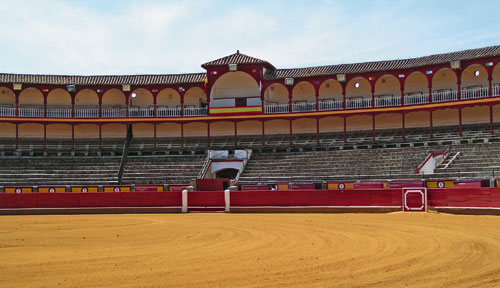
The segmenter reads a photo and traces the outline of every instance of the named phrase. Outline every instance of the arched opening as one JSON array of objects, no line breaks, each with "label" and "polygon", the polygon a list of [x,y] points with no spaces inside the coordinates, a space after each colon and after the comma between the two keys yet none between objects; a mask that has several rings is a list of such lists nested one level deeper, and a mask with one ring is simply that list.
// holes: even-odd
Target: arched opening
[{"label": "arched opening", "polygon": [[215,178],[216,178],[235,179],[239,171],[238,169],[230,168],[225,168],[227,169],[222,169],[218,171],[215,172]]},{"label": "arched opening", "polygon": [[75,96],[75,118],[97,118],[99,115],[99,96],[94,90],[90,89],[82,89],[77,92]]},{"label": "arched opening", "polygon": [[293,86],[292,92],[292,108],[293,112],[312,111],[316,110],[316,103],[315,88],[310,82],[306,81],[302,81]]},{"label": "arched opening", "polygon": [[488,73],[486,69],[481,65],[477,64],[473,64],[468,66],[462,71],[461,80],[461,99],[467,99],[487,97],[489,96],[488,89],[489,88]]},{"label": "arched opening", "polygon": [[102,116],[106,118],[109,117],[126,117],[126,96],[121,90],[117,89],[110,89],[105,92],[102,97]]},{"label": "arched opening", "polygon": [[10,89],[6,87],[0,87],[0,116],[15,116],[15,92]]},{"label": "arched opening", "polygon": [[264,95],[264,104],[266,113],[284,113],[289,112],[289,101],[288,90],[283,84],[279,83],[275,83],[266,88]]},{"label": "arched opening", "polygon": [[495,96],[500,96],[500,62],[496,64],[492,72],[492,95]]},{"label": "arched opening", "polygon": [[72,110],[71,101],[71,97],[69,93],[65,90],[60,88],[56,88],[58,89],[51,90],[47,96],[47,117],[66,118],[71,117],[71,108]]},{"label": "arched opening", "polygon": [[321,84],[319,90],[318,96],[319,104],[319,110],[337,110],[343,108],[343,102],[342,87],[340,83],[336,80],[332,79],[328,79]]},{"label": "arched opening", "polygon": [[44,117],[44,97],[41,91],[35,88],[30,87],[22,90],[19,95],[19,116],[26,117]]},{"label": "arched opening", "polygon": [[437,71],[436,71],[432,78],[432,101],[435,102],[454,101],[458,99],[457,88],[457,77],[455,72],[449,68],[443,68]]},{"label": "arched opening", "polygon": [[399,80],[393,75],[384,75],[378,79],[375,84],[374,94],[375,100],[375,107],[400,106],[401,104],[401,87]]},{"label": "arched opening", "polygon": [[405,105],[412,105],[425,103],[429,103],[428,88],[428,80],[424,73],[420,72],[419,70],[408,75],[405,80],[404,85],[404,93],[405,97],[404,101]]},{"label": "arched opening", "polygon": [[366,79],[362,77],[356,77],[349,81],[346,86],[346,108],[351,109],[366,108],[371,107],[371,86],[370,82]]},{"label": "arched opening", "polygon": [[184,98],[184,115],[188,116],[207,115],[207,97],[204,90],[198,87],[193,87],[186,91]]},{"label": "arched opening", "polygon": [[211,89],[210,102],[211,107],[225,107],[256,106],[261,105],[260,92],[259,85],[254,78],[247,73],[240,71],[228,72],[218,78],[215,82]]},{"label": "arched opening", "polygon": [[139,88],[132,91],[130,95],[129,104],[129,117],[154,117],[154,101],[152,93],[148,90],[143,88]]},{"label": "arched opening", "polygon": [[167,88],[160,91],[157,96],[157,116],[161,117],[176,116],[180,116],[181,102],[180,96],[178,92],[171,88]]}]

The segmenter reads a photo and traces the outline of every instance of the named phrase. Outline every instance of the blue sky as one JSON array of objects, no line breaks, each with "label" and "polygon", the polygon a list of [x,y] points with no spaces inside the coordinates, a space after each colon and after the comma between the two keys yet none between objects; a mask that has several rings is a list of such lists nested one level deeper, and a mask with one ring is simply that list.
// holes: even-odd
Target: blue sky
[{"label": "blue sky", "polygon": [[1,73],[58,74],[82,75],[99,74],[168,74],[194,72],[202,72],[201,64],[233,53],[238,49],[245,54],[269,61],[278,68],[289,68],[415,57],[500,44],[500,1],[434,1],[430,0],[380,1],[349,1],[345,0],[303,1],[260,0],[248,1],[210,1],[90,0],[86,1],[26,0],[0,0],[0,37]]}]

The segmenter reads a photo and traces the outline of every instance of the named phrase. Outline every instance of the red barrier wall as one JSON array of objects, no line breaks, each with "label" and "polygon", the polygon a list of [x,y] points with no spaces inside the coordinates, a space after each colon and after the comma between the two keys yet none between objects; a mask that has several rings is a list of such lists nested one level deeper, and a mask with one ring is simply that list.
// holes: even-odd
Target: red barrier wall
[{"label": "red barrier wall", "polygon": [[92,207],[169,207],[173,206],[178,207],[182,206],[181,192],[128,192],[124,193],[53,193],[9,194],[0,194],[0,208],[69,208]]},{"label": "red barrier wall", "polygon": [[225,207],[224,191],[193,191],[188,193],[188,207]]},{"label": "red barrier wall", "polygon": [[500,188],[454,188],[452,189],[428,189],[428,205],[434,207],[491,207],[500,208]]}]

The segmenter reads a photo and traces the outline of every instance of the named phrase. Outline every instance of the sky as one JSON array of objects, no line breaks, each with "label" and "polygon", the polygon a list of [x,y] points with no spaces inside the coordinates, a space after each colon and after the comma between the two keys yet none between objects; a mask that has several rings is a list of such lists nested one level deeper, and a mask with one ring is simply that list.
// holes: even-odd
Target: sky
[{"label": "sky", "polygon": [[208,0],[190,1],[118,0],[0,0],[0,73],[50,74],[67,75],[101,75],[170,74],[204,72],[200,65],[236,52],[266,60],[278,68],[292,68],[408,58],[496,45],[500,45],[500,1],[426,0],[370,0],[317,0],[313,1],[277,0],[228,1]]}]

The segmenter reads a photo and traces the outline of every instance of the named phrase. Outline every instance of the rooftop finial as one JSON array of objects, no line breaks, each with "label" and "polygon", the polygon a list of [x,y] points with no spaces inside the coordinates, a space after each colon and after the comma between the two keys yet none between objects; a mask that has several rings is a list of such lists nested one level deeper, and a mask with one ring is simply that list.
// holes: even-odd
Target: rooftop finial
[{"label": "rooftop finial", "polygon": [[237,54],[239,54],[239,50],[237,50]]}]

